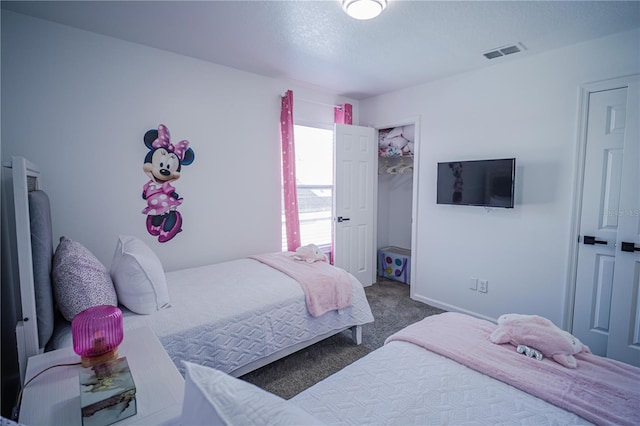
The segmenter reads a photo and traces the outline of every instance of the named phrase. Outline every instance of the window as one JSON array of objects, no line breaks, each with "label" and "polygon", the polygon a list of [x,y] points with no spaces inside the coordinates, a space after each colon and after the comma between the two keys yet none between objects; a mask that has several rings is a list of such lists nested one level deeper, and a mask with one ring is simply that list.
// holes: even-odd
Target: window
[{"label": "window", "polygon": [[[333,183],[333,130],[298,125],[294,125],[294,131],[296,162],[296,173],[301,245],[314,244],[321,246],[330,246],[332,241],[332,205]],[[284,211],[283,209],[282,220],[282,250],[287,251]]]}]

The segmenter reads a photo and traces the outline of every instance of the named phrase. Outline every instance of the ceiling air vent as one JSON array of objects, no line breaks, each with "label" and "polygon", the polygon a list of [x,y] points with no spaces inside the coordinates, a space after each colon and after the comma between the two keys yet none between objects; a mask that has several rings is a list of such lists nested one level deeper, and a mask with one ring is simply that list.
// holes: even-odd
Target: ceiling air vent
[{"label": "ceiling air vent", "polygon": [[482,54],[488,59],[492,59],[520,52],[525,49],[521,42],[517,44],[513,45],[505,46],[493,49]]}]

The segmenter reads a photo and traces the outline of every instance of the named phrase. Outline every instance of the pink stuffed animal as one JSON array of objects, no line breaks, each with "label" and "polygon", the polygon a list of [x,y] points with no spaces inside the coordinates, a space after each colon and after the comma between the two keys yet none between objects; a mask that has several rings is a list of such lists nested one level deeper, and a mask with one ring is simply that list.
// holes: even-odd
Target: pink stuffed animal
[{"label": "pink stuffed animal", "polygon": [[312,263],[318,261],[322,261],[327,262],[327,258],[325,254],[321,251],[319,247],[314,244],[310,244],[308,245],[299,247],[295,252],[294,259],[304,261],[308,263]]},{"label": "pink stuffed animal", "polygon": [[568,332],[561,329],[548,319],[536,315],[504,314],[498,318],[498,328],[489,336],[492,342],[498,344],[509,343],[515,346],[524,345],[539,351],[545,356],[553,359],[560,364],[569,368],[577,368],[577,362],[574,355],[583,352],[590,353],[589,348]]}]

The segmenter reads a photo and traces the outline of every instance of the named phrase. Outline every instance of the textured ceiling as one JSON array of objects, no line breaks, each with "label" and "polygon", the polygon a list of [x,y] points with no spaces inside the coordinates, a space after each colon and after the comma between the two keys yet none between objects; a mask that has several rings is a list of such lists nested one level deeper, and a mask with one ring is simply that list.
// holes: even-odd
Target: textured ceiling
[{"label": "textured ceiling", "polygon": [[[299,1],[40,1],[2,2],[3,9],[17,12],[270,77],[290,79],[327,89],[356,99],[360,99],[430,81],[450,75],[521,58],[548,50],[640,27],[640,1],[424,1],[390,0],[387,8],[377,19],[357,22],[342,11],[339,0]],[[521,42],[526,51],[488,61],[481,53],[495,48]]]}]

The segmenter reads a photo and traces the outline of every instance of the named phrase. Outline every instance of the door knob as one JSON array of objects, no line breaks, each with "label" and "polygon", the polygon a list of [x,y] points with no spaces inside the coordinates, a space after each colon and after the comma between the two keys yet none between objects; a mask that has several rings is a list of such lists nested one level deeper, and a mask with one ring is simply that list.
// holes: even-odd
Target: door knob
[{"label": "door knob", "polygon": [[636,247],[634,243],[628,242],[622,242],[622,245],[621,250],[627,252],[631,252],[640,251],[640,247]]},{"label": "door knob", "polygon": [[337,219],[338,222],[348,221],[351,219],[349,218],[345,218],[341,216],[338,216]]},{"label": "door knob", "polygon": [[592,236],[585,236],[587,235],[583,236],[583,244],[588,245],[592,245],[599,244],[606,245],[609,243],[606,241],[596,239],[596,237]]}]

